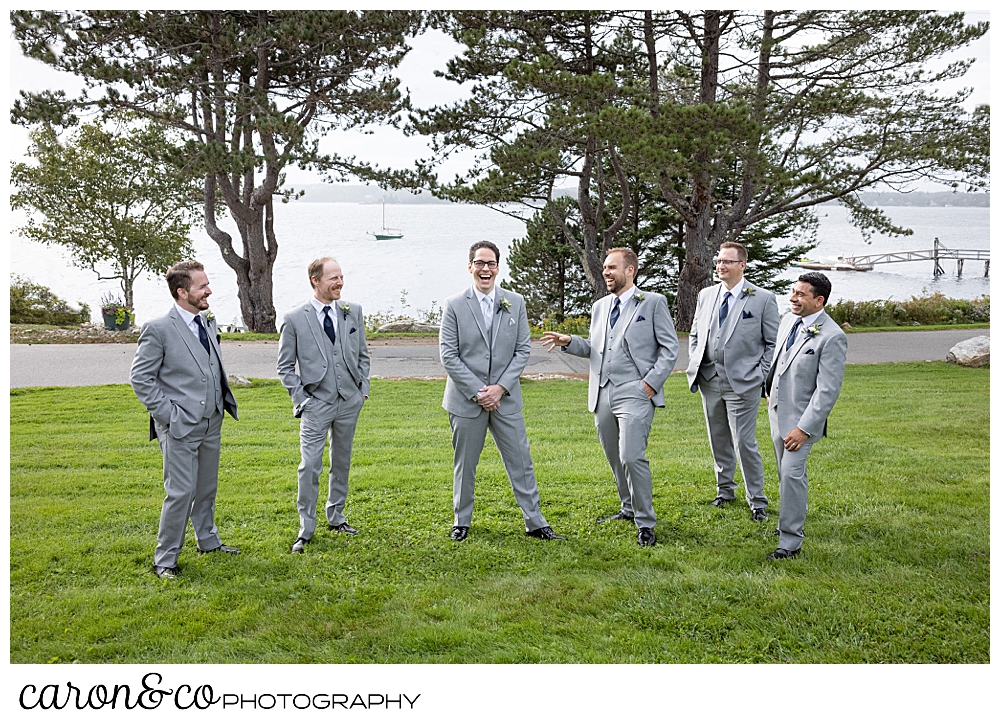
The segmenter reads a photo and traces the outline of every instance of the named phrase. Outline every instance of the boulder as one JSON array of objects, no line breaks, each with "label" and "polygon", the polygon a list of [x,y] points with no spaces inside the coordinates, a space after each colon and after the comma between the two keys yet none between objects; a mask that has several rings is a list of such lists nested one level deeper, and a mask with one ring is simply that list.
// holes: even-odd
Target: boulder
[{"label": "boulder", "polygon": [[844,323],[840,325],[842,329],[847,330],[853,329],[852,324],[851,326],[849,322],[844,322]]},{"label": "boulder", "polygon": [[959,343],[952,347],[946,357],[946,361],[970,367],[980,367],[990,363],[990,336],[977,336]]},{"label": "boulder", "polygon": [[377,329],[377,333],[427,333],[438,334],[440,329],[439,325],[420,322],[413,320],[402,320],[383,325]]},{"label": "boulder", "polygon": [[251,387],[252,383],[246,378],[235,374],[229,374],[227,377],[230,387]]}]

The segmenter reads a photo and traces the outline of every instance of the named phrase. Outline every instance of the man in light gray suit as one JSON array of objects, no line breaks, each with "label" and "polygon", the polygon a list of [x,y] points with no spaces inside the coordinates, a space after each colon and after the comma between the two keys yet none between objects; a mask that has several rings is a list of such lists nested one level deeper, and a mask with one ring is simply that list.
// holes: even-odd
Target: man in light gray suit
[{"label": "man in light gray suit", "polygon": [[755,522],[766,522],[767,497],[764,492],[764,471],[756,437],[757,415],[763,392],[763,384],[770,366],[780,319],[774,293],[746,282],[744,275],[748,256],[744,245],[726,241],[721,246],[715,266],[721,283],[700,291],[689,339],[689,361],[686,373],[690,390],[701,394],[717,481],[717,495],[711,504],[721,508],[735,499],[737,464],[741,469],[746,490],[746,499]]},{"label": "man in light gray suit", "polygon": [[473,287],[446,300],[440,329],[440,357],[448,376],[442,405],[449,415],[454,453],[454,474],[453,485],[454,523],[450,536],[456,543],[466,539],[471,525],[474,502],[475,473],[488,429],[492,435],[502,458],[515,498],[522,511],[526,535],[545,540],[565,539],[553,531],[540,511],[540,501],[527,438],[519,379],[530,355],[530,333],[523,296],[495,287],[499,270],[500,249],[487,240],[471,245],[468,269],[473,278]]},{"label": "man in light gray suit", "polygon": [[653,508],[651,471],[645,453],[655,407],[664,407],[663,386],[677,358],[679,345],[666,300],[661,294],[640,291],[633,283],[639,260],[631,249],[615,248],[609,250],[603,265],[603,274],[609,294],[595,303],[592,310],[589,339],[547,331],[540,340],[552,351],[557,344],[567,353],[590,358],[588,409],[594,413],[598,437],[613,472],[621,502],[620,512],[598,521],[629,520],[637,526],[639,546],[653,546],[656,541],[654,530],[656,520]]},{"label": "man in light gray suit", "polygon": [[824,274],[812,272],[800,276],[793,288],[790,300],[792,313],[782,319],[772,364],[765,383],[771,432],[778,467],[781,504],[778,529],[778,548],[767,557],[776,561],[796,556],[802,545],[808,498],[807,457],[814,442],[826,434],[827,420],[839,396],[845,369],[847,349],[846,335],[824,310],[832,286]]},{"label": "man in light gray suit", "polygon": [[199,551],[238,554],[238,549],[222,544],[214,520],[224,410],[237,420],[237,403],[228,385],[221,357],[214,316],[200,314],[209,308],[208,299],[212,292],[203,265],[196,261],[183,261],[167,270],[166,280],[175,304],[165,316],[147,322],[142,328],[130,374],[130,382],[138,398],[150,413],[150,440],[158,439],[162,453],[165,496],[162,508],[153,565],[153,572],[163,580],[179,575],[178,557],[182,547],[188,518],[192,521]]},{"label": "man in light gray suit", "polygon": [[292,399],[294,416],[300,419],[300,444],[301,460],[298,470],[297,506],[300,520],[298,535],[291,548],[292,553],[303,553],[314,534],[317,522],[317,505],[325,444],[330,437],[330,466],[326,515],[329,530],[355,536],[358,531],[347,522],[343,511],[346,501],[353,439],[360,411],[369,394],[370,357],[367,350],[364,321],[360,304],[340,301],[344,278],[341,268],[333,257],[323,257],[312,262],[307,269],[314,295],[310,301],[286,315],[282,325],[278,351],[277,374]]}]

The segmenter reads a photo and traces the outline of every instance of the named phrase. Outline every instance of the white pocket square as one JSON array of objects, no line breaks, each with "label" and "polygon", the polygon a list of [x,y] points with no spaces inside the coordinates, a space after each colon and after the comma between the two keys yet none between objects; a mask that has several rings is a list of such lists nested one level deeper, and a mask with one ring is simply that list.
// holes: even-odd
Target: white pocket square
[{"label": "white pocket square", "polygon": [[508,324],[509,326],[513,324],[514,324],[515,320],[512,319],[514,318],[510,318]]}]

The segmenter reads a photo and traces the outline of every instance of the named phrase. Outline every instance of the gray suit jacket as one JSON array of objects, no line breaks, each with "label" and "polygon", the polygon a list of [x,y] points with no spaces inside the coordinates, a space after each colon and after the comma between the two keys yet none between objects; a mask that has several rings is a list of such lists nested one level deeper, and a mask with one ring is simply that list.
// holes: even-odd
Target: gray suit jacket
[{"label": "gray suit jacket", "polygon": [[[130,374],[130,382],[138,398],[150,414],[150,440],[157,438],[153,420],[168,428],[173,438],[183,438],[203,419],[211,383],[211,372],[200,343],[184,322],[174,306],[165,316],[151,320],[142,327]],[[236,401],[228,385],[222,361],[215,320],[202,316],[212,352],[217,357],[220,366],[223,407],[234,419],[238,419]]]},{"label": "gray suit jacket", "polygon": [[448,375],[442,406],[450,413],[460,417],[476,417],[484,410],[475,400],[481,386],[500,384],[508,393],[502,397],[497,413],[501,415],[515,414],[523,408],[519,379],[530,357],[530,331],[523,297],[517,293],[497,287],[495,293],[496,309],[492,319],[491,346],[478,299],[472,287],[447,299],[444,306],[439,341],[441,361]]},{"label": "gray suit jacket", "polygon": [[[622,348],[637,368],[641,377],[655,392],[652,401],[656,407],[664,407],[663,385],[672,371],[679,352],[679,344],[666,299],[658,293],[637,290],[624,309],[616,325],[625,324]],[[609,317],[614,296],[609,294],[596,302],[592,309],[589,339],[573,335],[570,344],[564,348],[567,353],[590,358],[588,410],[596,411],[602,357]]]},{"label": "gray suit jacket", "polygon": [[[780,320],[775,295],[770,291],[745,283],[743,294],[730,303],[729,318],[722,332],[723,336],[721,351],[728,384],[737,395],[744,396],[753,391],[759,396],[763,396],[763,384],[771,365]],[[697,376],[704,357],[717,307],[725,288],[722,283],[702,290],[699,295],[689,339],[689,361],[686,373],[691,392],[697,392]]]},{"label": "gray suit jacket", "polygon": [[839,395],[845,370],[847,347],[847,336],[832,318],[823,311],[817,319],[818,333],[811,336],[806,329],[799,329],[795,343],[783,359],[782,354],[786,341],[797,318],[794,314],[787,314],[782,321],[777,338],[772,365],[765,383],[769,410],[776,408],[780,436],[784,437],[796,427],[812,436],[825,435],[827,419]]},{"label": "gray suit jacket", "polygon": [[[332,345],[318,319],[313,304],[309,302],[286,315],[281,328],[276,372],[293,401],[293,413],[296,418],[300,417],[305,406],[311,398],[311,392],[324,377],[331,362]],[[339,300],[333,305],[336,316],[336,334],[343,348],[348,371],[364,397],[368,397],[370,390],[370,357],[367,349],[364,320],[360,304]]]}]

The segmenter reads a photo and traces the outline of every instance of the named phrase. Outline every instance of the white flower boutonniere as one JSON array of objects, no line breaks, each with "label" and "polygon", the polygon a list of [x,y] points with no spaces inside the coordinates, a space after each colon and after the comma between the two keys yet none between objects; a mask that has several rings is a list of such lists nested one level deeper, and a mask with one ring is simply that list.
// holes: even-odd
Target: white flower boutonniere
[{"label": "white flower boutonniere", "polygon": [[644,292],[637,292],[634,296],[635,299],[637,304],[642,302],[645,298],[645,296]]},{"label": "white flower boutonniere", "polygon": [[350,313],[350,305],[347,303],[345,303],[339,306],[343,314],[345,321]]},{"label": "white flower boutonniere", "polygon": [[215,320],[215,314],[211,310],[207,310],[203,315],[206,320],[206,321],[210,322]]},{"label": "white flower boutonniere", "polygon": [[499,304],[500,309],[509,313],[511,305],[510,301],[505,297],[501,297]]},{"label": "white flower boutonniere", "polygon": [[819,334],[822,324],[815,323],[806,328],[806,333],[810,339],[814,337]]},{"label": "white flower boutonniere", "polygon": [[756,294],[756,289],[750,286],[745,286],[741,296],[744,297],[752,297]]}]

